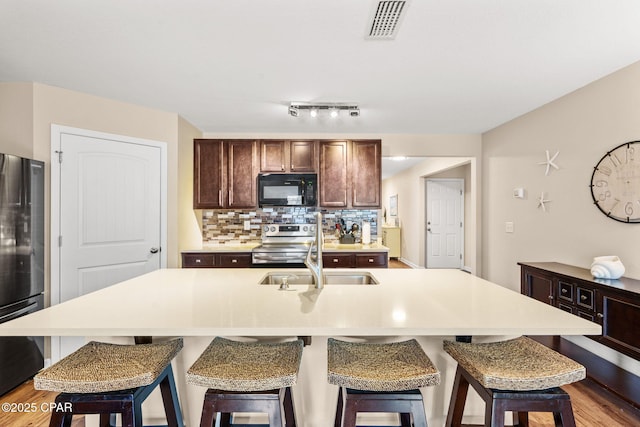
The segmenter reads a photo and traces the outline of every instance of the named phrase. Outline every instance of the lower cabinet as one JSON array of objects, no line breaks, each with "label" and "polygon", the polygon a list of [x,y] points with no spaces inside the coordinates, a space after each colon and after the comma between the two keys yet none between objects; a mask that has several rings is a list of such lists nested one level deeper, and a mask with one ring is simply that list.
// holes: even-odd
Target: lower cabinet
[{"label": "lower cabinet", "polygon": [[326,268],[388,268],[388,252],[323,252],[323,266]]},{"label": "lower cabinet", "polygon": [[[191,252],[182,252],[182,268],[252,268],[252,256],[250,252],[202,252],[195,251]],[[323,254],[323,266],[326,268],[388,268],[388,252],[324,252]]]},{"label": "lower cabinet", "polygon": [[518,263],[521,267],[521,293],[591,321],[598,323],[602,326],[602,335],[588,337],[631,357],[640,361],[640,336],[634,326],[640,324],[640,281],[627,278],[616,280],[602,280],[594,279],[589,270],[558,263]]},{"label": "lower cabinet", "polygon": [[218,253],[206,252],[182,252],[182,268],[248,268],[252,266],[252,258],[251,253],[241,252],[222,252]]}]

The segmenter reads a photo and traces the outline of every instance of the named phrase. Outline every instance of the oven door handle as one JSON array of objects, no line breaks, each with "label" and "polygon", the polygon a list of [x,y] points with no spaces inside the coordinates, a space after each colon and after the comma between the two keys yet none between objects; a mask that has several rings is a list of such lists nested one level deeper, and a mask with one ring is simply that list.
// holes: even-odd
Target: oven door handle
[{"label": "oven door handle", "polygon": [[0,317],[0,323],[16,318],[28,313],[39,303],[35,302],[23,308],[10,313]]},{"label": "oven door handle", "polygon": [[[280,256],[264,255],[254,254],[254,259],[264,260],[271,261],[277,261],[288,260],[297,259],[290,256]],[[304,256],[301,256],[300,259],[304,259]]]}]

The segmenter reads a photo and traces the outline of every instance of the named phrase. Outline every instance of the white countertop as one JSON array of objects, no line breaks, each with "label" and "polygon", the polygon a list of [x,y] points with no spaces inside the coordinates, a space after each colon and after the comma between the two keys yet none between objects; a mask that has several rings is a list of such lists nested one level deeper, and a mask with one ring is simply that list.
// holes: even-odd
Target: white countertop
[{"label": "white countertop", "polygon": [[[290,291],[279,291],[275,285],[260,285],[256,283],[271,269],[164,269],[147,274],[0,325],[0,335],[123,336],[210,336],[220,335],[283,336],[307,335],[312,336],[352,335],[357,336],[391,336],[406,335],[429,336],[464,335],[568,335],[601,334],[601,326],[458,270],[388,269],[372,269],[372,273],[381,283],[377,285],[327,285],[320,291],[308,286],[292,286]],[[364,270],[331,268],[332,272],[355,272]]]},{"label": "white countertop", "polygon": [[[388,252],[389,248],[377,243],[365,244],[358,243],[350,244],[345,244],[329,242],[323,245],[323,251],[338,252],[342,251],[349,252]],[[183,252],[201,253],[214,252],[251,252],[253,248],[257,247],[261,243],[255,242],[256,243],[236,244],[229,245],[225,244],[204,244],[202,248],[196,249],[184,250]]]}]

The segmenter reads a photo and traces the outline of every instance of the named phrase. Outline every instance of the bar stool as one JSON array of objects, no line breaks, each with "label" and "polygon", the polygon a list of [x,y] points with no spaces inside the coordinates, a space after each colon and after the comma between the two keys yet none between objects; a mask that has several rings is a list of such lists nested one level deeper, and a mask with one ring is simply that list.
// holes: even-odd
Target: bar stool
[{"label": "bar stool", "polygon": [[407,341],[381,344],[373,343],[352,343],[328,338],[328,383],[340,386],[334,427],[355,427],[357,412],[386,412],[399,413],[402,426],[426,427],[427,423],[425,409],[420,387],[432,386],[440,384],[440,374],[416,340],[412,339]]},{"label": "bar stool", "polygon": [[504,411],[513,411],[519,425],[528,426],[528,412],[553,412],[556,426],[576,427],[569,395],[558,387],[585,379],[586,369],[576,362],[527,337],[520,337],[515,339],[490,343],[468,343],[445,341],[443,347],[458,363],[447,419],[446,426],[460,426],[469,385],[473,387],[486,404],[485,426],[504,426]]},{"label": "bar stool", "polygon": [[38,390],[56,391],[61,393],[55,398],[56,410],[51,413],[50,427],[69,427],[74,414],[100,414],[100,426],[110,426],[111,414],[122,414],[122,426],[137,427],[142,426],[141,404],[156,387],[160,385],[168,426],[173,427],[184,427],[171,366],[171,361],[182,348],[184,341],[180,338],[160,343],[129,345],[110,344],[92,341],[48,368],[38,373],[34,378],[34,388]]},{"label": "bar stool", "polygon": [[299,340],[279,343],[250,343],[233,341],[217,336],[189,369],[186,375],[187,383],[206,387],[200,426],[209,427],[213,425],[216,414],[220,414],[220,426],[231,426],[231,414],[235,412],[259,412],[268,414],[270,427],[296,427],[296,421],[290,387],[296,383],[303,349],[303,341]]}]

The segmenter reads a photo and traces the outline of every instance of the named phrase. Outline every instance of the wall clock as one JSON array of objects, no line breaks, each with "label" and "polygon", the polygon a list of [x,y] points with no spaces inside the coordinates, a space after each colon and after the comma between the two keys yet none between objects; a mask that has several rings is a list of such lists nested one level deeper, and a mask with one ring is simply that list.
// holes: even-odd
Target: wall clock
[{"label": "wall clock", "polygon": [[640,223],[640,141],[632,141],[620,145],[605,154],[595,166],[591,179],[591,192],[595,205],[608,217],[617,221],[628,223]]}]

